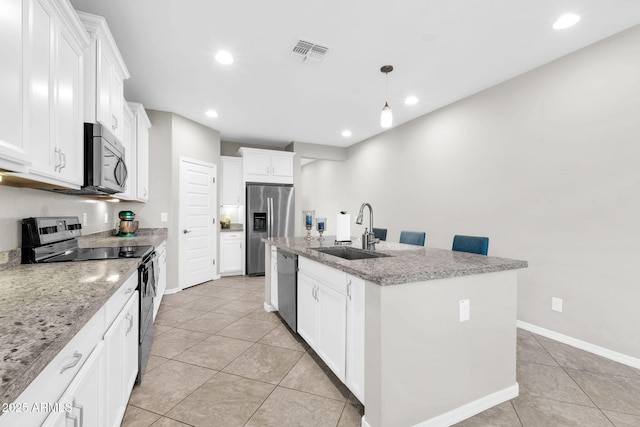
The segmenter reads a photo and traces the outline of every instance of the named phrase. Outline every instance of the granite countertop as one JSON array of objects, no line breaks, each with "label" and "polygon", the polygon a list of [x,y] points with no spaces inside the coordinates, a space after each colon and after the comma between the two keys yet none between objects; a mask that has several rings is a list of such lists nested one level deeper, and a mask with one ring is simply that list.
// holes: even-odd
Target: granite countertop
[{"label": "granite countertop", "polygon": [[[12,403],[77,333],[137,269],[140,258],[92,261],[18,265],[0,272],[0,393],[2,402]],[[134,238],[123,238],[111,236],[111,231],[79,238],[79,245],[83,247],[157,245],[166,240],[166,229],[152,229],[152,232],[143,232]]]},{"label": "granite countertop", "polygon": [[[447,278],[526,268],[528,264],[526,261],[473,254],[469,253],[382,241],[376,245],[376,251],[390,255],[386,257],[358,260],[348,260],[313,250],[319,247],[333,247],[335,236],[325,236],[325,242],[320,242],[315,238],[308,242],[303,237],[285,238],[264,238],[264,242],[304,257],[324,264],[380,285],[390,285]],[[351,247],[361,249],[361,244],[354,238]]]}]

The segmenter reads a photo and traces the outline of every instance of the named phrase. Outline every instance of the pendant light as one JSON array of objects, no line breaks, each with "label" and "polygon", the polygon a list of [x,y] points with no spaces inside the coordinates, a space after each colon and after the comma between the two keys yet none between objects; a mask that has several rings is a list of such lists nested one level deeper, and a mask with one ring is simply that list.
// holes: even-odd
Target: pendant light
[{"label": "pendant light", "polygon": [[380,119],[380,123],[382,128],[390,128],[393,123],[393,117],[391,107],[389,106],[387,101],[388,97],[388,74],[393,70],[393,66],[389,65],[384,65],[386,66],[381,67],[380,71],[386,75],[385,105],[381,113]]}]

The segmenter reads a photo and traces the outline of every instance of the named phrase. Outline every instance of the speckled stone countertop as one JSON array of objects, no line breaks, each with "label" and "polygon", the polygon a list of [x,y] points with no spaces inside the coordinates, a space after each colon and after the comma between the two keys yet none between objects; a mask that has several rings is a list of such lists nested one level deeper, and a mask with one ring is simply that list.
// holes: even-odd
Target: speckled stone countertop
[{"label": "speckled stone countertop", "polygon": [[[391,255],[387,257],[358,260],[348,260],[317,251],[313,248],[334,246],[334,236],[325,236],[326,241],[320,242],[315,238],[309,242],[302,237],[261,239],[267,243],[332,267],[380,285],[390,285],[471,275],[525,268],[529,265],[526,261],[473,254],[448,250],[416,246],[384,241],[376,244],[376,251]],[[360,250],[362,245],[354,239],[354,243],[350,246]]]},{"label": "speckled stone countertop", "polygon": [[[0,272],[0,388],[1,402],[12,403],[47,365],[106,302],[124,282],[129,277],[136,272],[140,258],[92,261],[18,265]],[[118,238],[105,233],[79,238],[79,245],[86,247],[157,245],[166,240],[166,229],[155,229],[153,233],[140,233],[136,238]]]}]

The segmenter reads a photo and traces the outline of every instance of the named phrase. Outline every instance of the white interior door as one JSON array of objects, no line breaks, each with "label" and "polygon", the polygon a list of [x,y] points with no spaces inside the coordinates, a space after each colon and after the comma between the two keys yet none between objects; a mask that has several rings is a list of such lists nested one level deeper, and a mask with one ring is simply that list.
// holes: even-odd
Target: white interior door
[{"label": "white interior door", "polygon": [[216,183],[216,165],[185,158],[180,158],[179,231],[180,235],[179,254],[179,285],[182,289],[211,280],[216,279],[216,260],[217,234],[215,213],[217,204]]}]

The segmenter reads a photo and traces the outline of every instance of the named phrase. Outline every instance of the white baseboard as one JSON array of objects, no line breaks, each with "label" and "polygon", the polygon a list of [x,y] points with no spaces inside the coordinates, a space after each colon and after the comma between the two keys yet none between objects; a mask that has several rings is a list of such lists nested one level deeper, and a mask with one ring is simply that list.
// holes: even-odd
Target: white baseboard
[{"label": "white baseboard", "polygon": [[515,384],[502,390],[496,392],[466,404],[453,410],[414,425],[414,427],[447,427],[471,417],[492,407],[519,396],[519,386],[517,382]]},{"label": "white baseboard", "polygon": [[[471,402],[433,418],[426,420],[414,425],[413,427],[447,427],[471,417],[492,407],[519,396],[519,385],[516,383],[511,386]],[[361,423],[361,427],[371,427],[363,415]]]},{"label": "white baseboard", "polygon": [[179,288],[173,288],[169,289],[165,289],[165,292],[164,290],[163,295],[168,295],[177,293],[181,291],[181,289]]},{"label": "white baseboard", "polygon": [[640,359],[636,358],[599,346],[550,330],[525,322],[518,320],[517,327],[571,346],[626,365],[640,370]]},{"label": "white baseboard", "polygon": [[264,309],[264,310],[268,312],[273,312],[278,310],[272,305],[266,302],[263,303]]}]

